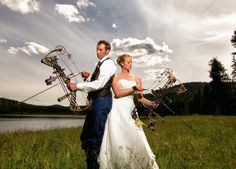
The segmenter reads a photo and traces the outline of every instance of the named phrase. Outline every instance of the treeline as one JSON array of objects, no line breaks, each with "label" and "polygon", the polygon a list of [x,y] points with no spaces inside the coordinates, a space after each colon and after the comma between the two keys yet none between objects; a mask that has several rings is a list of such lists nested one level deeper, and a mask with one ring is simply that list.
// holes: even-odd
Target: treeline
[{"label": "treeline", "polygon": [[[174,93],[167,93],[162,99],[160,104],[158,108],[153,111],[162,116],[169,115],[190,115],[194,114],[211,115],[236,115],[236,83],[232,82],[227,82],[223,83],[219,86],[214,86],[210,81],[209,83],[203,82],[194,82],[190,83],[183,83],[187,90],[185,93],[178,94]],[[139,114],[143,116],[148,116],[148,109],[143,107],[137,106],[141,108],[139,108]],[[151,96],[146,96],[152,99]],[[157,93],[160,91],[156,91]]]},{"label": "treeline", "polygon": [[40,114],[71,114],[71,113],[68,107],[61,106],[59,105],[45,106],[31,105],[33,104],[20,103],[17,101],[4,98],[0,98],[0,115],[3,114],[29,114],[33,115]]}]

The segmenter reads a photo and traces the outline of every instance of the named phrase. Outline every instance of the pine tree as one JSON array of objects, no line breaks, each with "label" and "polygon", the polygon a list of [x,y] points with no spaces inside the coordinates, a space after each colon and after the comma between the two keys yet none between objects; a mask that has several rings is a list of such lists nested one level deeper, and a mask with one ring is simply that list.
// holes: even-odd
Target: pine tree
[{"label": "pine tree", "polygon": [[225,112],[225,105],[227,104],[228,98],[226,95],[227,91],[225,90],[226,86],[227,83],[223,83],[229,81],[229,77],[226,72],[226,70],[221,62],[217,60],[217,58],[216,57],[211,60],[210,61],[209,65],[211,69],[210,68],[209,74],[210,72],[210,78],[212,78],[212,80],[210,83],[210,89],[208,101],[209,106],[209,110],[214,114],[217,115],[226,113]]},{"label": "pine tree", "polygon": [[221,83],[229,80],[229,77],[227,73],[226,74],[226,70],[223,65],[220,61],[219,62],[215,56],[212,60],[211,59],[209,65],[211,69],[210,69],[209,73],[210,73],[209,77],[213,79],[212,80],[211,82],[214,84],[219,84]]},{"label": "pine tree", "polygon": [[236,30],[235,30],[233,35],[231,39],[231,42],[234,48],[236,48]]},{"label": "pine tree", "polygon": [[[232,76],[232,80],[235,81],[236,81],[236,62],[235,58],[236,52],[233,52],[232,55],[233,57],[232,62],[232,66],[231,64],[232,69],[233,69],[231,74]],[[235,30],[233,35],[231,41],[233,47],[236,48],[236,30]]]},{"label": "pine tree", "polygon": [[233,55],[232,64],[231,66],[233,70],[232,71],[231,76],[232,74],[232,79],[235,83],[236,79],[236,62],[235,55]]}]

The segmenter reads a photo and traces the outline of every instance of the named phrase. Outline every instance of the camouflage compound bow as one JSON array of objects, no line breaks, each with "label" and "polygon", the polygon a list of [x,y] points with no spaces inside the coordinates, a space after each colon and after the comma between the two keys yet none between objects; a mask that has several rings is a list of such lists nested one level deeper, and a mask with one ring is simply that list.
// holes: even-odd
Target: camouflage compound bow
[{"label": "camouflage compound bow", "polygon": [[[52,50],[48,53],[42,58],[41,62],[46,65],[53,68],[53,74],[57,75],[55,76],[50,76],[47,80],[46,78],[45,82],[47,85],[51,85],[54,81],[59,80],[59,83],[55,84],[44,90],[26,99],[19,103],[22,103],[46,91],[58,85],[59,84],[61,85],[65,93],[65,95],[59,98],[58,99],[59,102],[67,98],[70,104],[70,110],[73,112],[79,112],[84,110],[88,108],[90,106],[88,105],[84,106],[84,108],[80,107],[76,100],[76,92],[70,90],[68,86],[69,83],[71,78],[73,78],[78,75],[82,75],[82,76],[86,82],[87,78],[88,77],[83,77],[82,72],[79,72],[78,69],[75,64],[71,57],[71,53],[70,55],[66,50],[65,47],[61,45],[57,45],[54,50]],[[70,59],[77,71],[77,73],[73,73],[66,60],[67,56],[69,60]],[[60,58],[60,63],[62,62],[67,67],[69,72],[70,72],[69,75],[66,75],[65,70],[65,68],[62,68],[59,64],[59,60]],[[85,98],[84,94],[83,97]]]},{"label": "camouflage compound bow", "polygon": [[[144,89],[145,93],[149,94],[149,96],[151,95],[156,103],[157,104],[161,104],[165,106],[172,114],[177,115],[165,102],[171,102],[171,98],[170,100],[167,96],[167,94],[172,93],[180,94],[186,92],[187,90],[183,84],[178,80],[176,76],[173,75],[173,71],[169,68],[166,68],[163,73],[161,73],[162,78],[160,80],[156,80],[148,89]],[[141,126],[143,125],[154,131],[156,121],[153,116],[157,116],[162,119],[162,123],[164,120],[161,116],[156,113],[151,106],[144,105],[138,104],[135,108],[132,113],[132,116],[135,120],[137,125]],[[148,125],[141,121],[138,114],[138,109],[142,107],[140,106],[144,106],[144,110],[143,114],[147,114],[149,120]],[[183,119],[182,122],[189,128],[193,131],[195,132],[193,128],[186,122]],[[158,86],[162,86],[157,89],[159,90],[153,90]],[[178,82],[178,85],[175,84]]]}]

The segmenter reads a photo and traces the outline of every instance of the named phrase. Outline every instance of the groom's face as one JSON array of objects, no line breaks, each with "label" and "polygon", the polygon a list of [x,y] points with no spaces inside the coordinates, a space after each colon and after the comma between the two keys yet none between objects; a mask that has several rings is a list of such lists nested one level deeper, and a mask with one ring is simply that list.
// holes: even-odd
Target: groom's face
[{"label": "groom's face", "polygon": [[103,58],[107,55],[108,55],[109,52],[110,51],[105,48],[105,44],[100,44],[98,45],[97,46],[97,55],[98,59],[102,59]]}]

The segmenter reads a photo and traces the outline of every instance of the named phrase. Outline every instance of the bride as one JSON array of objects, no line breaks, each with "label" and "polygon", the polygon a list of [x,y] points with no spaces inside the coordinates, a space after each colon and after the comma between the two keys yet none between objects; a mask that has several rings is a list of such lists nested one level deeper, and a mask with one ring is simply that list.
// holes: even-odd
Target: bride
[{"label": "bride", "polygon": [[112,87],[115,95],[113,102],[112,109],[108,116],[105,126],[105,129],[99,156],[98,158],[98,162],[100,166],[100,169],[157,169],[159,168],[155,160],[155,156],[152,151],[148,143],[144,132],[141,126],[140,126],[134,122],[136,121],[132,118],[131,113],[135,106],[133,101],[134,93],[138,94],[138,100],[143,104],[147,105],[158,106],[153,102],[148,100],[143,97],[140,91],[142,90],[142,84],[140,78],[139,78],[129,73],[132,67],[132,59],[129,55],[125,54],[117,57],[117,62],[121,67],[121,72],[116,74],[115,75],[112,83]]}]

